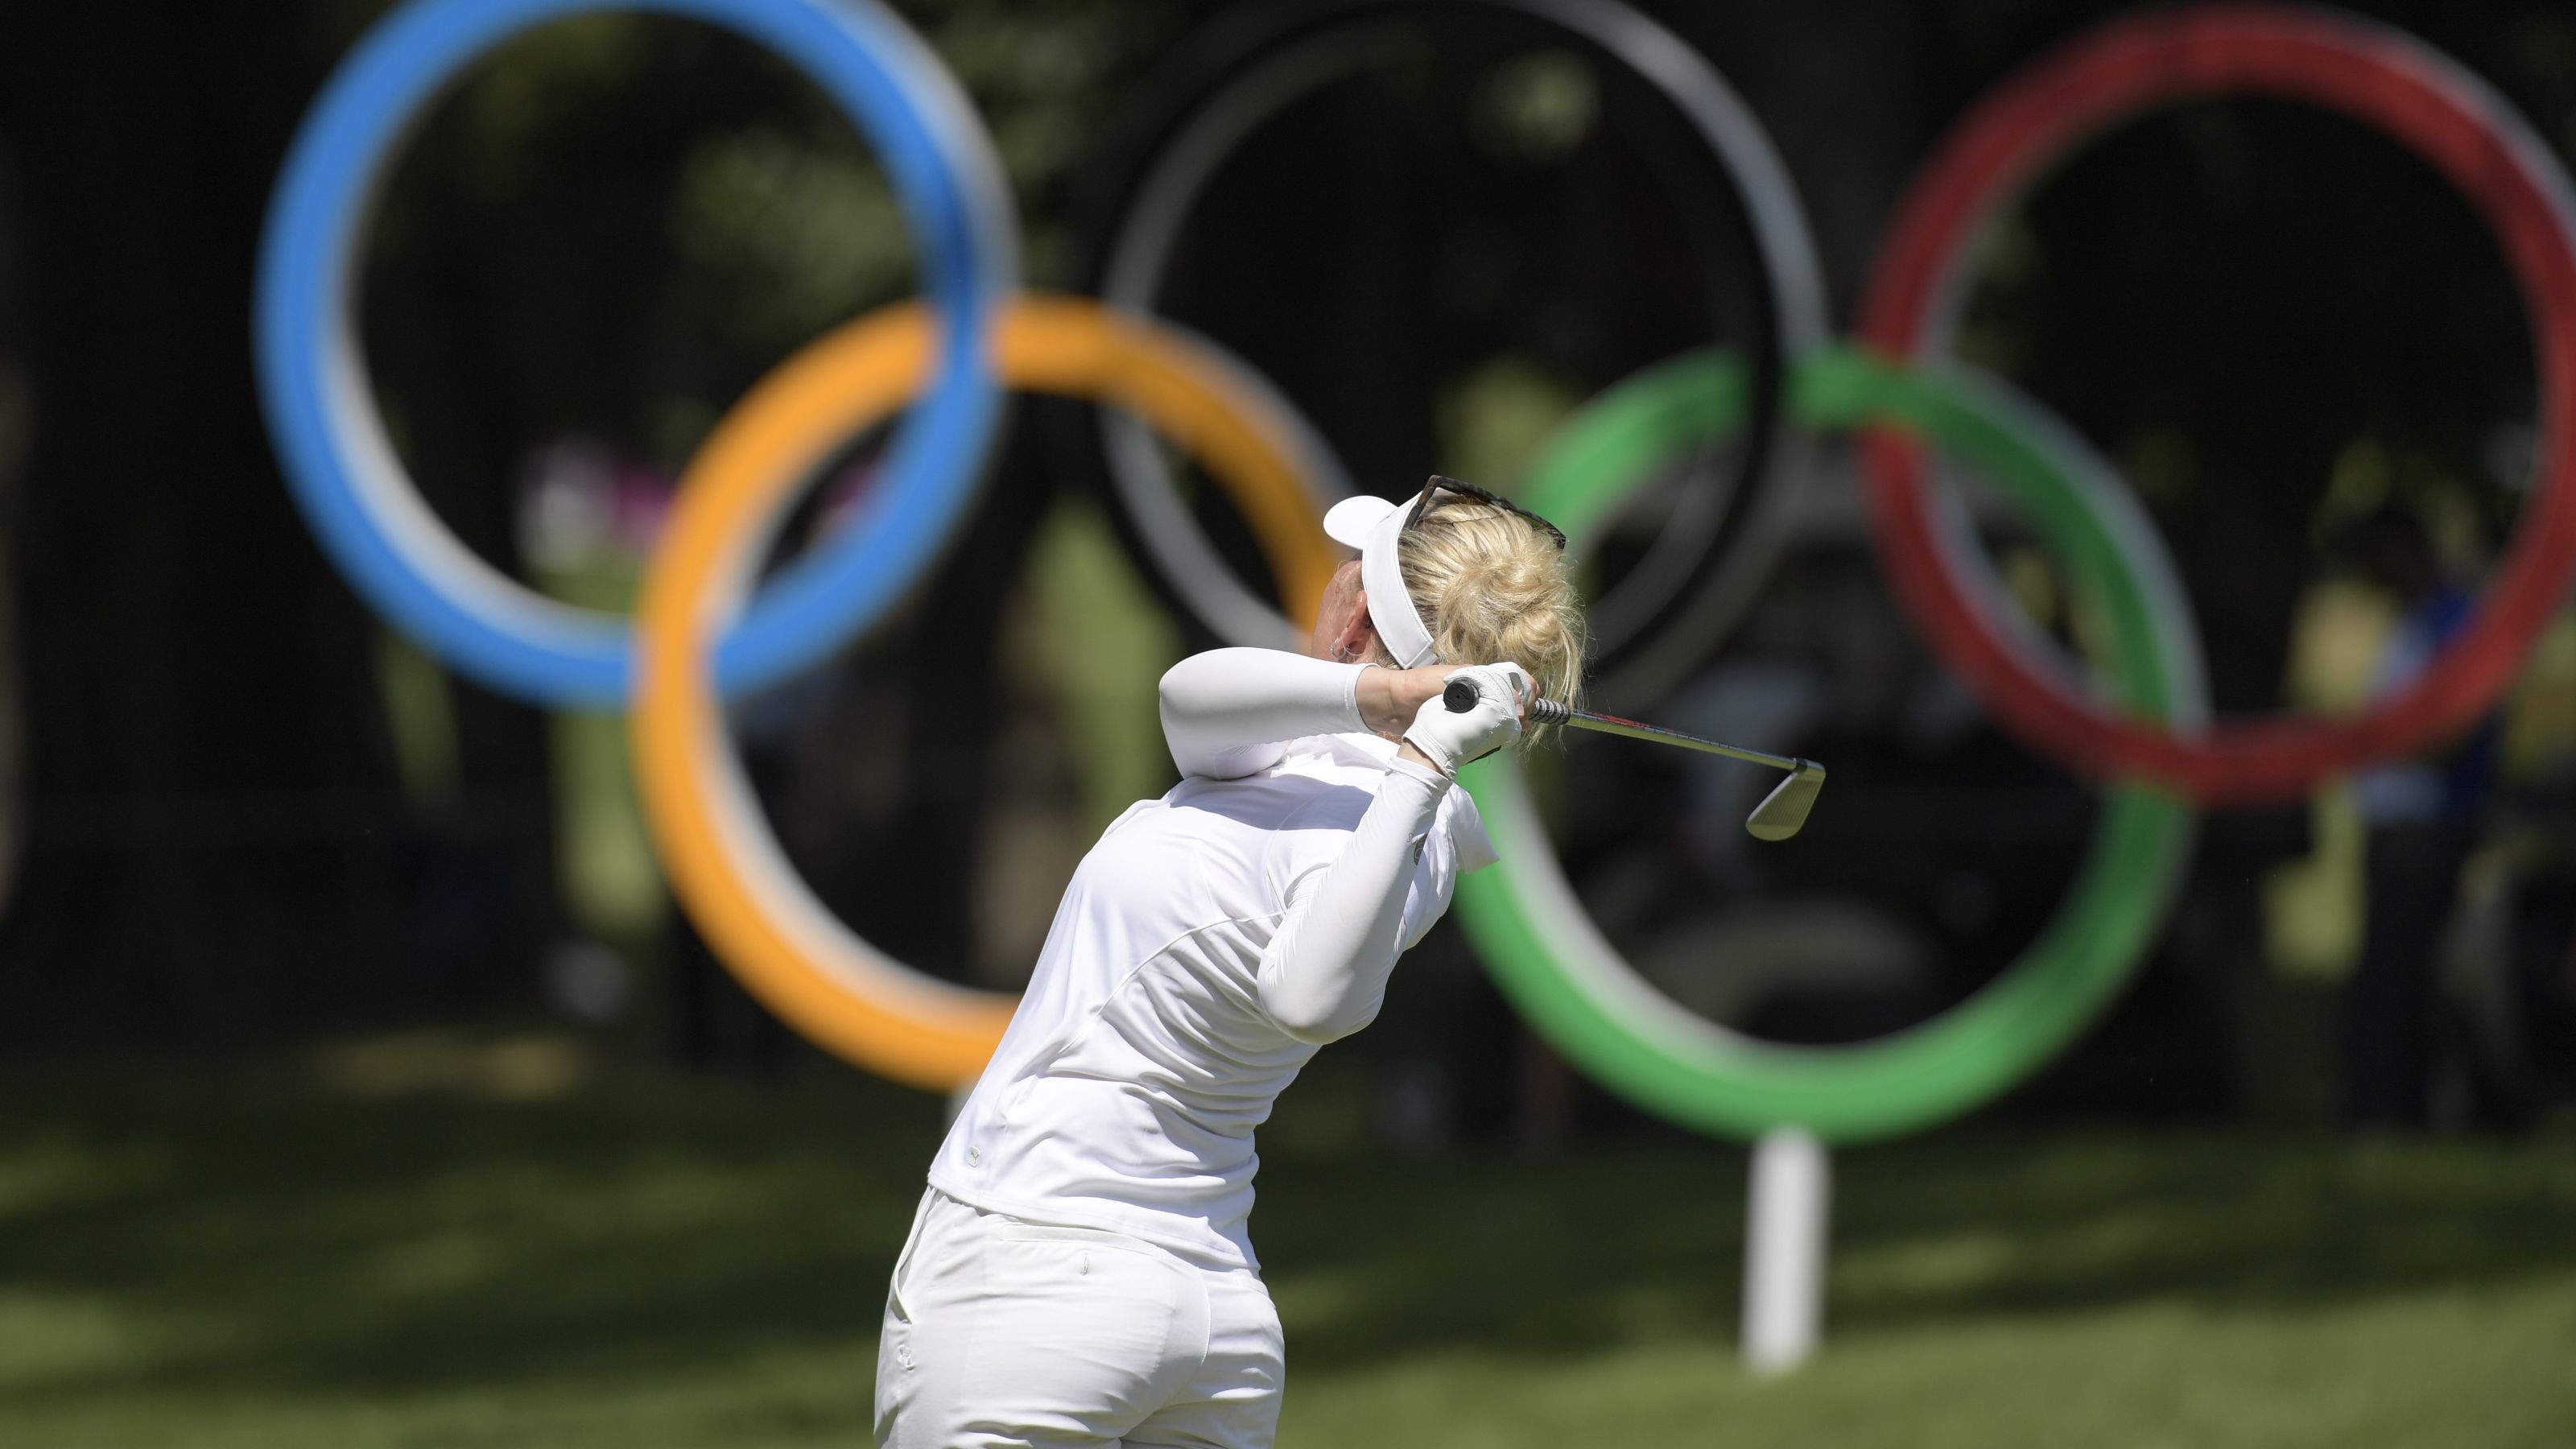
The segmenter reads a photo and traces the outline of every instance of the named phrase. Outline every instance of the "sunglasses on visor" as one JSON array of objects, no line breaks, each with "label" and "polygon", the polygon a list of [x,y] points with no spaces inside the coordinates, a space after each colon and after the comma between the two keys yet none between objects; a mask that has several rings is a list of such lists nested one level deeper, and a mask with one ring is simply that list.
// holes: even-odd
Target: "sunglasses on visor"
[{"label": "sunglasses on visor", "polygon": [[1557,527],[1542,517],[1486,489],[1441,475],[1431,475],[1403,525],[1404,530],[1412,530],[1421,524],[1436,494],[1445,491],[1480,501],[1522,518],[1547,534],[1561,552],[1567,547],[1567,538]]}]

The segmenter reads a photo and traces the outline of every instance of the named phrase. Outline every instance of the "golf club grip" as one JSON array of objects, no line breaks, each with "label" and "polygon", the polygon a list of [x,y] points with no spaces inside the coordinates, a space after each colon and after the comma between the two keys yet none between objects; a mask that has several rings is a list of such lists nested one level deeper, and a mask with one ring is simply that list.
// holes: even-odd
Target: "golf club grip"
[{"label": "golf club grip", "polygon": [[[1453,676],[1445,685],[1442,698],[1447,710],[1462,714],[1474,708],[1479,696],[1478,688],[1468,679]],[[1556,725],[1565,723],[1571,714],[1569,707],[1557,701],[1541,698],[1531,701],[1527,721],[1532,724]]]}]

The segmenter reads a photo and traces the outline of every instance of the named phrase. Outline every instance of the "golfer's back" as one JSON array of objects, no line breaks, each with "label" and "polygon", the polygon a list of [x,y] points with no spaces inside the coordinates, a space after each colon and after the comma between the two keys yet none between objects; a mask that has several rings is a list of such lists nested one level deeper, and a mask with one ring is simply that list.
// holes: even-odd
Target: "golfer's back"
[{"label": "golfer's back", "polygon": [[[1372,800],[1385,768],[1368,740],[1321,737],[1295,743],[1274,766],[1238,780],[1191,779],[1121,815],[1085,858],[1068,887],[1018,1013],[933,1164],[930,1182],[957,1199],[1020,1218],[1131,1233],[1213,1266],[1253,1262],[1245,1226],[1253,1201],[1254,1131],[1317,1047],[1288,1036],[1260,1005],[1258,969],[1299,881],[1330,864]],[[1410,945],[1446,905],[1452,872],[1446,838],[1417,865],[1403,940]]]}]

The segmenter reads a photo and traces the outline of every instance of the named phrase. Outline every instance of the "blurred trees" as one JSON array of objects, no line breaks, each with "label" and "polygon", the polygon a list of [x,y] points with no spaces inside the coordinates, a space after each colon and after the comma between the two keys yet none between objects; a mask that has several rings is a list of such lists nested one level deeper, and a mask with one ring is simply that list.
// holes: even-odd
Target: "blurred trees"
[{"label": "blurred trees", "polygon": [[325,59],[293,8],[15,6],[0,14],[0,135],[15,164],[10,220],[32,405],[30,443],[11,518],[11,583],[28,715],[28,857],[0,942],[0,1017],[22,1022],[71,1003],[128,1021],[254,1019],[364,979],[400,921],[389,842],[401,829],[371,793],[385,773],[362,616],[305,539],[275,479],[248,376],[248,280],[259,215],[283,140]]},{"label": "blurred trees", "polygon": [[[322,560],[280,485],[249,378],[249,288],[262,211],[291,130],[329,69],[382,9],[372,4],[278,5],[240,12],[130,0],[96,7],[11,7],[0,19],[0,152],[15,160],[5,256],[28,304],[21,344],[36,398],[33,452],[7,538],[31,704],[32,850],[20,903],[0,925],[0,1020],[45,1030],[74,1019],[203,1027],[448,1009],[524,992],[560,923],[543,716],[460,682],[444,692],[454,779],[432,798],[404,792],[375,619]],[[518,574],[520,483],[533,450],[559,437],[592,437],[674,472],[717,413],[757,376],[830,324],[909,289],[905,237],[863,144],[792,67],[728,36],[670,21],[604,15],[547,27],[476,66],[407,146],[369,238],[362,313],[387,422],[428,501],[470,549]],[[972,848],[982,729],[995,615],[1055,482],[1015,468],[929,599],[956,633],[892,651],[884,693],[913,704],[901,777],[920,782],[869,869],[870,884],[909,908],[877,928],[894,949],[957,931],[969,908],[953,864]],[[1068,171],[1120,91],[1106,78],[1182,23],[1134,6],[956,4],[916,15],[983,106],[1022,200],[1033,272],[1062,267]]]},{"label": "blurred trees", "polygon": [[[562,921],[547,728],[539,713],[458,682],[438,696],[453,731],[450,789],[406,788],[377,622],[322,560],[280,486],[249,378],[249,287],[262,210],[290,132],[330,68],[382,8],[360,0],[229,8],[105,0],[0,8],[0,289],[0,542],[26,702],[27,858],[0,929],[0,1023],[248,1024],[482,1006],[525,993]],[[2092,146],[2004,229],[1972,318],[1971,349],[2053,406],[2126,467],[2171,540],[2209,632],[2220,703],[2249,711],[2280,701],[2288,628],[2322,511],[2394,489],[2459,499],[2490,546],[2517,507],[2515,424],[2529,409],[2527,340],[2491,241],[2422,166],[2333,118],[2235,102],[2155,118]],[[751,381],[832,324],[910,291],[906,240],[867,148],[789,66],[729,37],[671,21],[608,15],[551,26],[478,65],[412,140],[379,211],[363,286],[370,357],[396,438],[437,512],[477,553],[521,574],[523,484],[539,449],[574,438],[668,475]],[[1571,182],[1458,119],[1486,84],[1441,72],[1438,116],[1362,88],[1289,113],[1248,142],[1187,234],[1171,311],[1242,352],[1309,408],[1366,485],[1389,488],[1461,454],[1507,464],[1558,408],[1707,333],[1699,281],[1677,256],[1675,211],[1609,134]],[[836,667],[837,723],[754,764],[775,793],[830,790],[810,849],[825,898],[898,956],[951,961],[978,908],[966,872],[996,793],[997,650],[1043,520],[1094,480],[1081,410],[1029,403],[962,541],[907,616]],[[1947,123],[2001,74],[2119,6],[2003,0],[1841,0],[1802,7],[1651,5],[1740,85],[1805,192],[1843,319],[1902,182]],[[1203,16],[1178,0],[926,0],[903,6],[971,91],[1012,174],[1034,285],[1071,281],[1088,185],[1155,71]],[[2576,135],[2576,25],[2558,6],[2374,5],[2491,79],[2563,149]],[[7,397],[13,357],[32,401],[26,464],[11,486]]]}]

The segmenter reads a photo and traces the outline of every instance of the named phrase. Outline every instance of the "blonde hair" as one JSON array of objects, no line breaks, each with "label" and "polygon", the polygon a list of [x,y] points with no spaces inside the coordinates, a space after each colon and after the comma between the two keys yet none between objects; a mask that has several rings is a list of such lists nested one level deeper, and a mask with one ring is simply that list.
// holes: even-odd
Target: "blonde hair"
[{"label": "blonde hair", "polygon": [[1399,534],[1398,562],[1405,588],[1422,614],[1438,660],[1449,664],[1516,663],[1528,672],[1542,697],[1570,705],[1578,703],[1587,639],[1584,617],[1564,553],[1552,538],[1525,518],[1473,498],[1452,496],[1437,499],[1419,524]]}]

